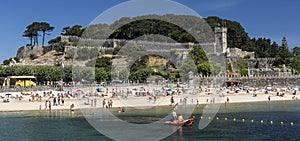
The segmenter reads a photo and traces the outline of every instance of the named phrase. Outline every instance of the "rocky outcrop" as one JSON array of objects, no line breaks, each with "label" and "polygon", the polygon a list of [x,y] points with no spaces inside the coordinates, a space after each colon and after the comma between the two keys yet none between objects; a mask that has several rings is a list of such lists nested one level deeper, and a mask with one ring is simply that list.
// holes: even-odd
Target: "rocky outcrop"
[{"label": "rocky outcrop", "polygon": [[16,57],[20,59],[22,59],[29,58],[31,54],[34,54],[35,56],[39,56],[43,54],[44,53],[44,49],[42,47],[28,46],[25,46],[21,47],[18,49]]},{"label": "rocky outcrop", "polygon": [[44,54],[53,50],[55,50],[55,47],[51,46],[46,46],[42,47],[36,46],[25,46],[21,47],[18,49],[16,57],[20,59],[30,58],[31,53],[32,54],[36,56],[40,56]]}]

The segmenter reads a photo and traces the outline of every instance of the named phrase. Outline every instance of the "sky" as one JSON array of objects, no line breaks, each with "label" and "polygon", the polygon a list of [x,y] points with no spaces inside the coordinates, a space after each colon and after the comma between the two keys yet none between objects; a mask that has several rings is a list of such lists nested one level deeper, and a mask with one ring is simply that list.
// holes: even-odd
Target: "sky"
[{"label": "sky", "polygon": [[[131,3],[124,0],[50,0],[5,0],[1,1],[0,10],[1,19],[0,26],[1,35],[0,33],[0,65],[3,60],[15,57],[18,48],[29,43],[28,38],[21,37],[26,27],[26,26],[36,21],[40,22],[42,21],[50,23],[55,28],[51,35],[46,37],[46,42],[51,39],[57,36],[61,33],[63,27],[77,25],[87,26],[98,18],[106,15],[107,22],[111,22],[115,19],[104,13],[109,13],[112,7],[116,8],[121,3]],[[300,1],[296,0],[282,1],[284,0],[209,0],[172,0],[175,2],[184,5],[186,9],[192,9],[191,13],[195,13],[203,17],[214,16],[218,16],[224,19],[232,20],[241,23],[250,37],[265,37],[277,42],[279,45],[284,35],[287,39],[289,48],[300,46],[300,20],[299,15]],[[145,11],[158,11],[162,13],[167,13],[167,9],[171,9],[176,12],[180,13],[185,10],[174,7],[166,2],[159,2],[160,0],[144,0],[140,2],[140,6],[131,6],[129,5],[116,15],[139,14]],[[139,2],[140,0],[135,0]]]}]

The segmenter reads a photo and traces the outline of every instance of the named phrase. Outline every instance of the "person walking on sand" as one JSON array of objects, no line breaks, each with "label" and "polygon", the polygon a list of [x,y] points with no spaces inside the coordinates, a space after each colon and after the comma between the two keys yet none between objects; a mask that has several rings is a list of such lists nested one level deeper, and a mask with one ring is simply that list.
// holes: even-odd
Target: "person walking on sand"
[{"label": "person walking on sand", "polygon": [[53,106],[56,106],[56,97],[54,97],[53,100]]},{"label": "person walking on sand", "polygon": [[102,102],[103,108],[105,108],[105,105],[106,103],[104,98]]},{"label": "person walking on sand", "polygon": [[49,99],[49,106],[48,104],[49,107],[50,112],[51,110],[51,101]]},{"label": "person walking on sand", "polygon": [[61,99],[59,95],[58,97],[58,105],[60,105],[60,104]]},{"label": "person walking on sand", "polygon": [[108,108],[110,108],[110,99],[107,100],[108,104]]},{"label": "person walking on sand", "polygon": [[227,97],[227,103],[229,103],[229,97]]},{"label": "person walking on sand", "polygon": [[62,102],[62,106],[64,106],[64,98],[62,96],[61,100]]},{"label": "person walking on sand", "polygon": [[110,108],[112,108],[113,102],[111,98],[110,101]]},{"label": "person walking on sand", "polygon": [[95,97],[94,102],[94,107],[96,107],[96,106],[97,101]]},{"label": "person walking on sand", "polygon": [[172,106],[175,102],[174,101],[173,95],[170,100]]},{"label": "person walking on sand", "polygon": [[268,98],[269,102],[271,100],[269,95]]},{"label": "person walking on sand", "polygon": [[45,103],[45,110],[47,110],[48,104],[48,100],[46,100]]}]

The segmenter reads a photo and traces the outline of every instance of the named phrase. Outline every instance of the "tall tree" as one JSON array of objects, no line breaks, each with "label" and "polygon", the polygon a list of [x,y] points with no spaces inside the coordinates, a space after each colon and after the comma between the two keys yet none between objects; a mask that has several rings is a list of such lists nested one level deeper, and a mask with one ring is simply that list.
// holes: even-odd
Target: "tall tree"
[{"label": "tall tree", "polygon": [[42,32],[42,44],[44,47],[44,43],[45,35],[48,34],[46,33],[51,31],[55,28],[52,26],[50,26],[50,24],[46,22],[34,22],[32,23],[26,27],[26,29],[23,33],[23,37],[27,37],[30,38],[30,45],[32,45],[32,40],[34,46],[38,46],[38,40],[39,32]]},{"label": "tall tree", "polygon": [[283,37],[282,41],[282,45],[283,47],[288,48],[288,45],[286,37]]},{"label": "tall tree", "polygon": [[23,37],[27,37],[30,38],[30,45],[32,45],[32,41],[33,41],[33,45],[35,46],[38,45],[38,39],[39,23],[37,22],[33,22],[33,23],[27,26],[25,31],[23,33]]},{"label": "tall tree", "polygon": [[195,63],[195,65],[197,65],[208,61],[208,59],[204,50],[199,46],[194,46],[190,53],[189,54],[194,61]]},{"label": "tall tree", "polygon": [[293,54],[295,57],[299,55],[300,55],[300,47],[297,46],[293,48]]},{"label": "tall tree", "polygon": [[282,45],[279,47],[275,62],[274,63],[275,66],[286,64],[284,65],[290,65],[291,61],[290,61],[292,57],[292,53],[289,51],[287,42],[286,37],[283,37],[282,41]]},{"label": "tall tree", "polygon": [[28,29],[24,31],[22,36],[24,37],[28,37],[30,41],[30,45],[29,43],[30,47],[33,43],[33,39],[34,35],[33,32]]},{"label": "tall tree", "polygon": [[[50,26],[50,24],[46,22],[43,22],[39,23],[40,27],[39,30],[42,31],[42,46],[44,46],[44,43],[46,32],[50,32],[53,31],[54,27],[52,26]],[[49,35],[48,33],[47,35]]]},{"label": "tall tree", "polygon": [[39,34],[37,33],[40,31],[40,27],[39,24],[40,26],[39,22],[33,22],[32,24],[27,26],[27,30],[31,32],[32,32],[34,41],[34,46],[38,46],[38,38]]}]

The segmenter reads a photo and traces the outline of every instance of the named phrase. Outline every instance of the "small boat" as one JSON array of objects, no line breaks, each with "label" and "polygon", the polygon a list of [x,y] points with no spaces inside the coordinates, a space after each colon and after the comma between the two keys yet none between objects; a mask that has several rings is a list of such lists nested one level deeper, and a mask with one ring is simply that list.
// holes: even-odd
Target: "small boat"
[{"label": "small boat", "polygon": [[173,121],[166,121],[165,124],[172,125],[185,126],[192,125],[194,123],[194,119],[192,118],[185,120],[181,122],[177,121],[179,120]]}]

